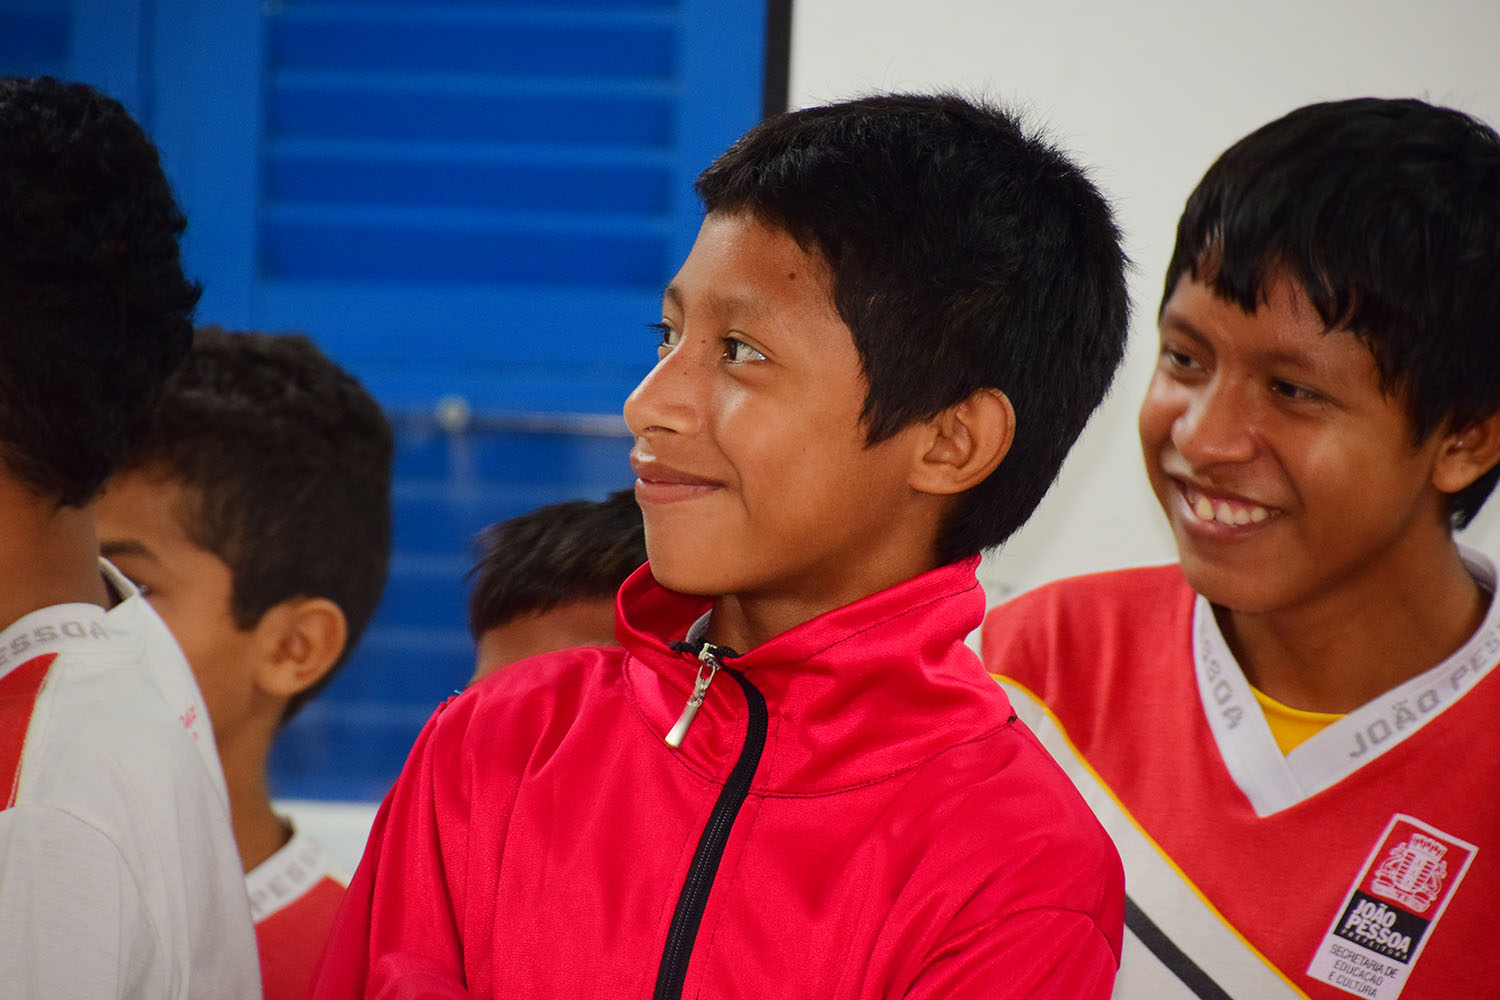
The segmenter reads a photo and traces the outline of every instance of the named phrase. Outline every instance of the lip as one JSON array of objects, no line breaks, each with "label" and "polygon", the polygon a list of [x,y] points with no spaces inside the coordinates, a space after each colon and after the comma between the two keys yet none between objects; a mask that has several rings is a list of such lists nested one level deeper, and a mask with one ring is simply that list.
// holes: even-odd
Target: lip
[{"label": "lip", "polygon": [[666,464],[654,458],[647,458],[631,452],[630,464],[637,477],[635,490],[638,501],[642,503],[673,503],[697,498],[709,494],[723,486],[721,482],[696,475]]},{"label": "lip", "polygon": [[1279,508],[1239,495],[1219,490],[1212,490],[1180,477],[1171,477],[1178,496],[1178,516],[1183,526],[1190,530],[1218,538],[1237,538],[1256,533],[1275,522],[1283,513]]}]

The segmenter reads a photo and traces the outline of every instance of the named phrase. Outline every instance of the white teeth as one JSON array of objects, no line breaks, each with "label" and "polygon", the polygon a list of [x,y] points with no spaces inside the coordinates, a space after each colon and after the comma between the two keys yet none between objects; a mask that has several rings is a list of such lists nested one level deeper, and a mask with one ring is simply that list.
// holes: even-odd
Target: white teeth
[{"label": "white teeth", "polygon": [[1218,522],[1227,526],[1243,526],[1253,523],[1257,524],[1266,521],[1271,515],[1267,508],[1260,506],[1240,507],[1236,508],[1226,501],[1213,501],[1201,493],[1189,493],[1188,498],[1194,514],[1201,520]]}]

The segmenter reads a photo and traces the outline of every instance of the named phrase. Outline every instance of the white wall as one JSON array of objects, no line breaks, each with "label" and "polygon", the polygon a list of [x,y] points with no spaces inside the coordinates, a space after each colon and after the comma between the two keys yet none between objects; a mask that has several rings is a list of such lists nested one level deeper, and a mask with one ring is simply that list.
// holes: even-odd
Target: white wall
[{"label": "white wall", "polygon": [[[793,0],[791,103],[802,106],[879,90],[957,89],[986,95],[1027,111],[1030,119],[1085,165],[1115,205],[1136,270],[1131,282],[1134,311],[1130,350],[1111,396],[1076,446],[1056,486],[1030,523],[986,564],[984,575],[992,600],[1059,576],[1174,558],[1171,538],[1144,477],[1134,419],[1155,359],[1154,317],[1175,227],[1184,199],[1215,157],[1240,136],[1303,103],[1352,96],[1414,96],[1461,108],[1500,127],[1500,3],[1495,0],[1256,0],[1252,3],[1092,0],[1026,3],[1009,0]],[[1494,498],[1464,539],[1500,559],[1500,501]]]}]

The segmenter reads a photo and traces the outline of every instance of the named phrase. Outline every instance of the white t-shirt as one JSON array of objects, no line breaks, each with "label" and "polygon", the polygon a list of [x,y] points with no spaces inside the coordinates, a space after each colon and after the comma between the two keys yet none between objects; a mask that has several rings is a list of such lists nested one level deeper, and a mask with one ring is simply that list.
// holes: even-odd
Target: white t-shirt
[{"label": "white t-shirt", "polygon": [[130,583],[105,563],[102,570],[123,600],[109,612],[90,604],[59,605],[30,613],[0,633],[0,688],[9,688],[9,710],[0,713],[0,741],[8,737],[20,751],[19,764],[1,777],[10,786],[0,791],[0,961],[7,997],[251,998],[260,996],[255,940],[219,764],[206,711],[188,666],[164,625]]}]

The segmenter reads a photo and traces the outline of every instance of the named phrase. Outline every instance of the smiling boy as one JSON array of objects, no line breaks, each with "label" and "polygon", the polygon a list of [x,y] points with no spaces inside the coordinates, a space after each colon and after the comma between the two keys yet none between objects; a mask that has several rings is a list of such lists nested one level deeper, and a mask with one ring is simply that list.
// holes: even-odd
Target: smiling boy
[{"label": "smiling boy", "polygon": [[664,294],[657,365],[625,403],[650,560],[618,593],[617,648],[577,649],[521,661],[475,686],[436,713],[383,807],[324,959],[317,996],[1095,997],[1107,995],[1116,967],[1122,904],[1118,864],[1105,836],[964,643],[984,604],[974,573],[980,549],[1000,542],[1029,515],[1109,382],[1122,350],[1126,310],[1121,251],[1106,203],[1074,166],[998,111],[951,97],[888,96],[790,113],[757,126],[698,178],[707,214],[693,249]]},{"label": "smiling boy", "polygon": [[1160,357],[1138,420],[1148,477],[1176,537],[1179,565],[1086,577],[1054,584],[995,609],[984,624],[983,655],[1114,835],[1127,868],[1127,944],[1119,997],[1455,997],[1488,995],[1500,975],[1489,910],[1500,887],[1500,744],[1493,722],[1500,710],[1500,615],[1493,564],[1453,540],[1494,488],[1500,463],[1500,138],[1467,115],[1417,102],[1364,99],[1305,107],[1250,134],[1220,157],[1186,203],[1159,313]]}]

